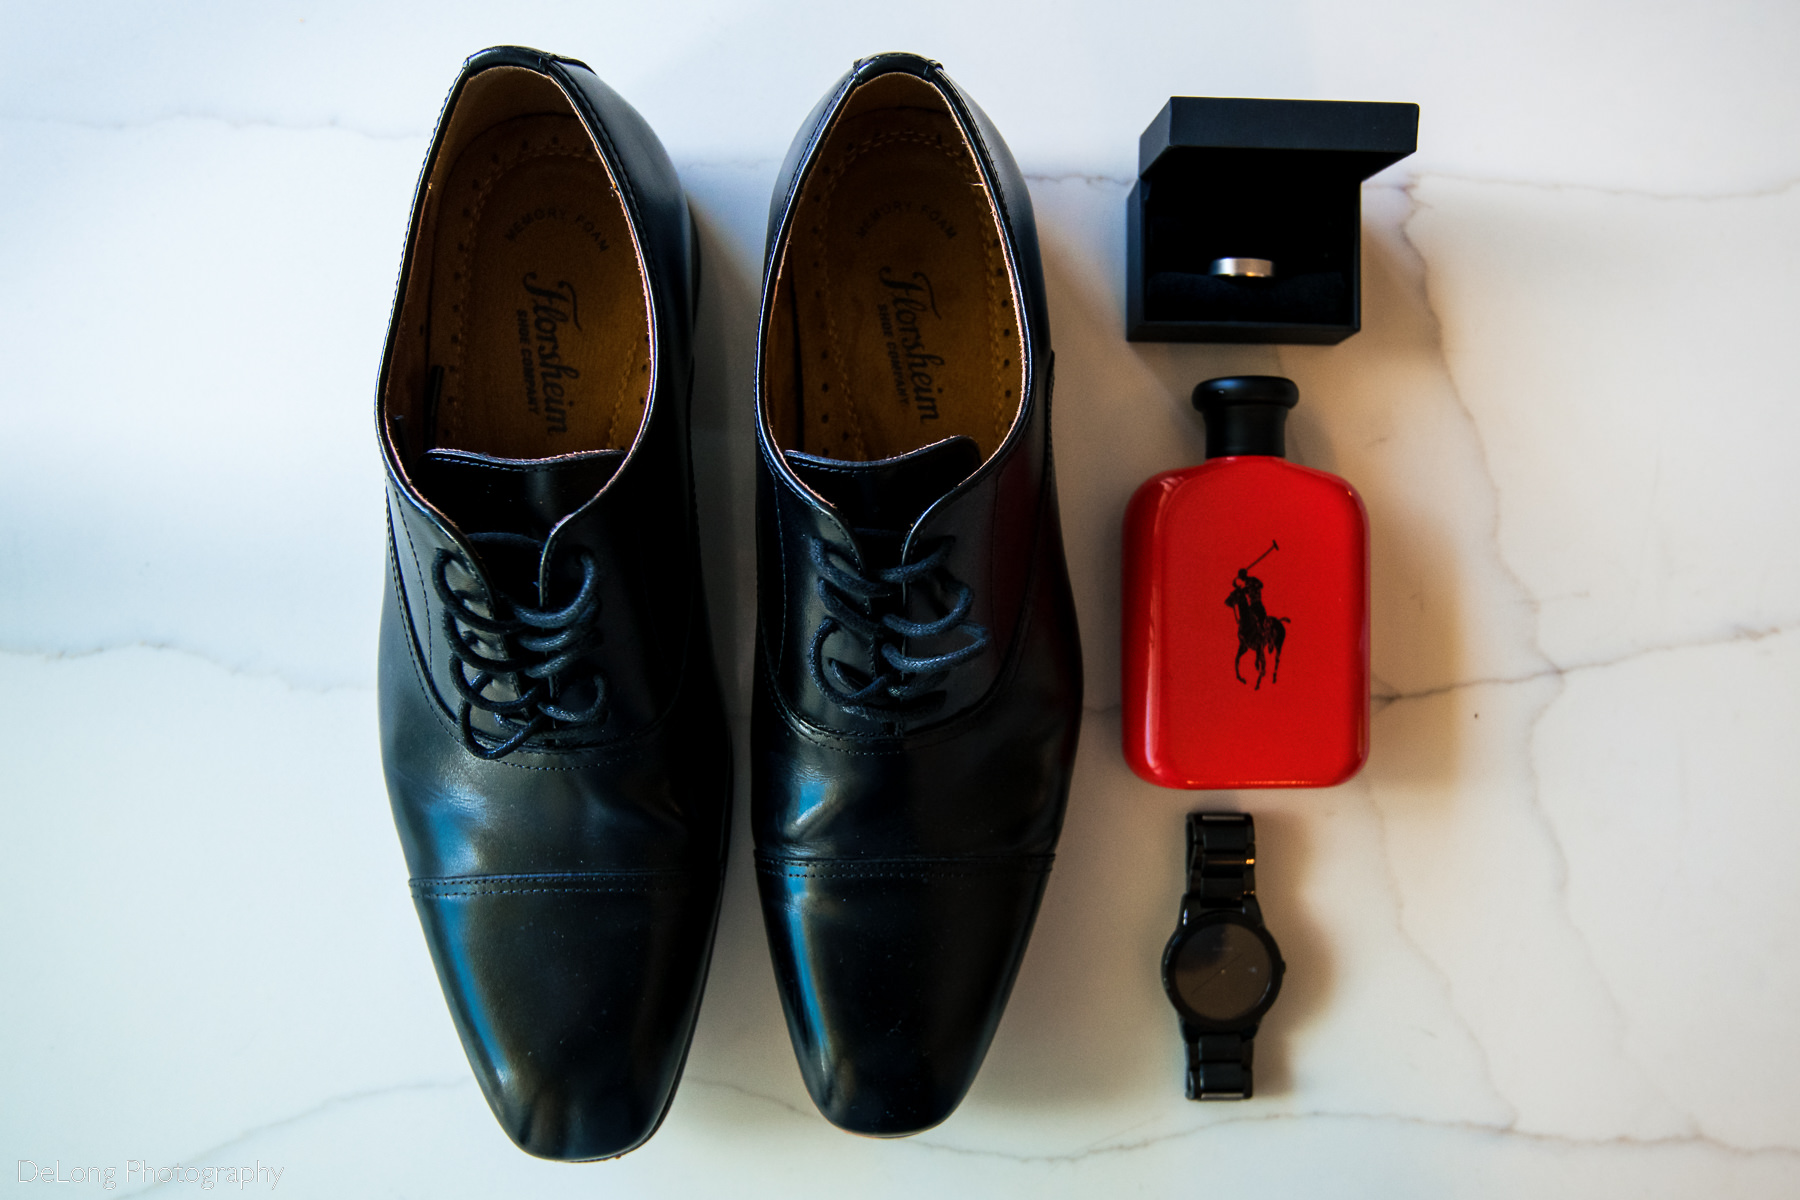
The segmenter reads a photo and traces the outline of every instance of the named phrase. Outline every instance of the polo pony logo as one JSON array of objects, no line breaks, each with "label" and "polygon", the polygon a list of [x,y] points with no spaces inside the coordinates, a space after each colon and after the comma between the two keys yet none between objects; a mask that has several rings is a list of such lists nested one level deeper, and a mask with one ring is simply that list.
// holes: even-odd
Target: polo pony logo
[{"label": "polo pony logo", "polygon": [[1238,645],[1234,663],[1234,673],[1240,683],[1248,684],[1241,670],[1241,661],[1246,653],[1253,652],[1256,672],[1255,690],[1259,690],[1272,656],[1273,670],[1268,672],[1271,684],[1277,683],[1280,659],[1290,618],[1269,616],[1262,598],[1264,583],[1248,571],[1280,547],[1273,538],[1270,547],[1244,568],[1239,569],[1231,592],[1224,602],[1237,613]]}]

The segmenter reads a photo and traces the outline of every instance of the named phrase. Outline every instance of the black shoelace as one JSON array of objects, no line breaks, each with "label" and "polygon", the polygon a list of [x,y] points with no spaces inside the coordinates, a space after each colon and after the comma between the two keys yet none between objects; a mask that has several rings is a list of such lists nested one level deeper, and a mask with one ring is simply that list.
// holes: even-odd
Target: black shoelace
[{"label": "black shoelace", "polygon": [[[560,703],[582,687],[583,676],[573,670],[587,652],[600,644],[598,567],[585,550],[579,554],[582,579],[574,599],[559,608],[529,607],[482,584],[482,591],[459,591],[450,584],[446,571],[453,562],[473,576],[467,564],[448,550],[439,550],[434,569],[435,589],[444,606],[443,629],[454,661],[453,682],[462,699],[459,721],[462,740],[470,752],[487,761],[504,757],[544,730],[589,728],[605,721],[607,702],[606,682],[598,672],[591,673],[592,700],[579,710]],[[516,533],[469,534],[470,542],[516,552],[541,553],[543,543]],[[488,713],[506,733],[499,738],[472,727],[474,709]],[[485,692],[498,681],[508,684],[515,698],[494,698]],[[480,602],[488,613],[476,612],[470,602]]]},{"label": "black shoelace", "polygon": [[[811,560],[820,575],[817,590],[828,615],[821,621],[812,641],[807,665],[816,687],[839,708],[867,719],[890,722],[929,714],[943,704],[946,694],[938,688],[953,668],[978,656],[989,643],[989,631],[967,617],[973,601],[973,589],[952,577],[944,565],[954,539],[942,538],[919,560],[862,573],[844,550],[820,538],[808,538]],[[903,598],[905,587],[929,581],[956,597],[948,612],[931,621],[909,621],[888,608]],[[826,642],[841,629],[867,644],[874,673],[825,655]],[[926,656],[908,655],[901,650],[902,639],[933,639],[958,630],[969,640],[947,652]],[[854,532],[860,539],[903,539],[902,533],[857,528]]]}]

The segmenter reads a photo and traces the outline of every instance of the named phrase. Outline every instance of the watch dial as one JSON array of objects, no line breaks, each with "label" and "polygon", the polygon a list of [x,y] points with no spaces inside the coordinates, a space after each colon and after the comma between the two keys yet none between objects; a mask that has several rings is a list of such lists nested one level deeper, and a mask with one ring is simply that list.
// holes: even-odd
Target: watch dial
[{"label": "watch dial", "polygon": [[1268,992],[1272,979],[1272,963],[1267,948],[1253,932],[1238,924],[1220,923],[1199,926],[1182,942],[1173,964],[1175,990],[1194,1013],[1209,1020],[1226,1021],[1241,1017],[1253,1011]]}]

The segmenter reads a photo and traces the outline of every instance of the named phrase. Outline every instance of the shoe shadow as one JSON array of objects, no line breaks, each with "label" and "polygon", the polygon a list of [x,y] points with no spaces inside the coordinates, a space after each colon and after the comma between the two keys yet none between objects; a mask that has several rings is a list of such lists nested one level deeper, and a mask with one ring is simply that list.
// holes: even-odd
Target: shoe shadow
[{"label": "shoe shadow", "polygon": [[723,898],[706,992],[682,1086],[670,1117],[742,1137],[746,1129],[772,1125],[791,1127],[798,1115],[815,1121],[790,1046],[760,916],[749,823],[749,704],[756,607],[754,496],[755,440],[753,380],[763,229],[748,218],[765,210],[773,165],[683,170],[701,246],[702,280],[696,332],[696,376],[692,409],[693,455],[701,550],[714,645],[734,746],[734,817]]},{"label": "shoe shadow", "polygon": [[753,375],[760,285],[760,240],[753,251],[744,244],[744,231],[726,220],[755,205],[745,193],[760,185],[754,171],[707,173],[705,200],[690,197],[701,248],[702,276],[696,331],[692,440],[700,547],[720,680],[728,711],[737,717],[747,713],[755,617],[754,467],[756,458]]}]

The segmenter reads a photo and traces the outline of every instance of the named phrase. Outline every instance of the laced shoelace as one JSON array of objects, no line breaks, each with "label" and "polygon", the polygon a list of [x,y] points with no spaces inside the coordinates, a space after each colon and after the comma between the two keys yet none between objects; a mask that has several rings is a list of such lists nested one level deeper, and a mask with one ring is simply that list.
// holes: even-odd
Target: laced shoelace
[{"label": "laced shoelace", "polygon": [[[467,749],[481,759],[494,760],[513,752],[531,738],[554,727],[574,729],[602,724],[607,711],[607,688],[599,672],[591,674],[593,700],[583,708],[572,709],[558,702],[581,679],[570,672],[584,654],[600,644],[604,636],[596,619],[599,610],[598,567],[589,553],[580,552],[581,581],[575,597],[561,608],[533,607],[488,591],[463,591],[451,586],[447,573],[452,562],[468,573],[468,565],[447,549],[438,551],[433,583],[444,608],[442,626],[454,663],[452,679],[461,698],[460,733]],[[472,543],[541,553],[543,542],[515,533],[469,534]],[[507,734],[498,739],[473,727],[472,716],[476,708],[491,715]],[[515,698],[488,697],[486,690],[497,682],[509,683]],[[489,614],[475,611],[470,602],[481,602]]]},{"label": "laced shoelace", "polygon": [[[857,716],[884,722],[925,715],[942,706],[946,694],[938,688],[953,668],[978,656],[989,643],[988,629],[968,618],[974,596],[971,588],[952,577],[944,565],[955,539],[943,537],[919,560],[861,573],[849,553],[819,537],[808,537],[810,558],[819,575],[817,590],[826,612],[812,639],[807,665],[815,686],[837,706]],[[904,587],[929,580],[956,597],[948,612],[932,621],[912,621],[883,608],[901,598]],[[867,644],[873,673],[824,654],[827,641],[841,629]],[[930,639],[958,631],[966,632],[968,641],[947,652],[926,656],[907,655],[899,646],[903,639]],[[853,531],[860,539],[904,540],[902,533],[858,528]]]}]

